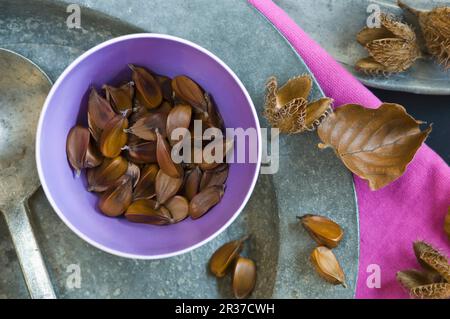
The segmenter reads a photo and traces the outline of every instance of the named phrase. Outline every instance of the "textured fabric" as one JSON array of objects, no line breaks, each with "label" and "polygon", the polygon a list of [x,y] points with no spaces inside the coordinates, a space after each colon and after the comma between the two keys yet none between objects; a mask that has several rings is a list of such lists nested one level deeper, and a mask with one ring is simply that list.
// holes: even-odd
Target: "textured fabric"
[{"label": "textured fabric", "polygon": [[[444,233],[443,228],[444,219],[450,202],[450,170],[447,164],[432,150],[424,144],[419,150],[404,175],[391,184],[378,191],[370,191],[366,181],[354,176],[360,216],[360,259],[358,280],[356,292],[356,298],[408,298],[407,294],[396,281],[395,276],[398,270],[419,267],[412,250],[412,242],[418,239],[426,240],[449,255],[450,243]],[[348,103],[357,103],[374,109],[382,103],[315,42],[281,9],[269,0],[249,0],[285,37],[308,65],[327,96],[334,98],[336,106]],[[366,283],[371,273],[367,271],[370,264],[379,264],[381,271],[381,288],[369,288]]]}]

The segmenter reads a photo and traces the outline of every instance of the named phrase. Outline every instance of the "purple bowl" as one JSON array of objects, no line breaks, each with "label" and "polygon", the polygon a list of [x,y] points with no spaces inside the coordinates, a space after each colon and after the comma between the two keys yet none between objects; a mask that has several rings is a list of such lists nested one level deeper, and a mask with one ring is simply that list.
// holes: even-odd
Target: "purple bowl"
[{"label": "purple bowl", "polygon": [[[247,202],[255,186],[261,161],[261,140],[259,123],[255,109],[248,93],[233,71],[215,55],[191,42],[171,36],[156,34],[134,34],[113,39],[96,46],[79,57],[64,71],[54,85],[45,102],[38,126],[36,152],[38,171],[42,185],[47,197],[55,211],[70,229],[87,242],[107,252],[128,258],[155,259],[178,255],[199,247],[215,237],[229,226],[239,214]],[[68,131],[77,123],[86,123],[87,92],[92,84],[98,88],[105,83],[116,84],[120,81],[131,78],[131,74],[127,66],[129,63],[144,66],[158,73],[170,76],[184,74],[194,79],[213,96],[228,128],[255,128],[258,134],[257,150],[258,154],[256,163],[231,164],[225,193],[222,201],[203,217],[197,220],[187,219],[177,224],[166,226],[156,226],[131,223],[122,218],[109,218],[100,213],[96,204],[99,197],[87,191],[85,178],[75,178],[67,161],[65,147]],[[246,145],[248,153],[250,147]]]}]

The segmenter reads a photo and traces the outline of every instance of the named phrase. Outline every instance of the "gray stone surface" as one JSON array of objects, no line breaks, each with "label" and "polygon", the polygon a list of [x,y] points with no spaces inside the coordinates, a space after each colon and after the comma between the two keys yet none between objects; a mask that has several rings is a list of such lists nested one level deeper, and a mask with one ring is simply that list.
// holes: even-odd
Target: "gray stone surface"
[{"label": "gray stone surface", "polygon": [[[280,171],[273,176],[261,175],[248,205],[236,221],[222,234],[206,245],[182,256],[156,261],[142,261],[125,259],[107,254],[92,247],[73,234],[59,219],[50,206],[40,189],[30,201],[36,232],[58,296],[62,298],[98,297],[103,298],[159,298],[163,297],[184,298],[194,297],[199,298],[231,297],[230,277],[218,281],[207,273],[207,260],[214,250],[225,242],[251,232],[253,236],[245,253],[256,261],[258,269],[257,287],[252,297],[299,298],[351,298],[354,294],[358,265],[359,244],[357,211],[351,175],[330,151],[322,151],[317,148],[317,135],[313,133],[300,136],[280,137]],[[215,53],[236,72],[248,90],[258,110],[262,127],[268,125],[261,115],[265,80],[275,74],[282,83],[291,77],[308,71],[290,46],[269,23],[243,0],[223,0],[212,3],[207,0],[182,1],[168,0],[144,1],[71,1],[134,24],[136,29],[82,8],[82,30],[68,30],[65,25],[66,7],[44,1],[3,1],[0,5],[0,45],[16,50],[35,61],[55,79],[68,64],[83,51],[104,40],[121,34],[144,31],[172,34],[193,41]],[[295,215],[314,213],[331,216],[345,228],[346,236],[336,252],[347,275],[349,288],[345,289],[327,284],[315,274],[308,260],[314,245],[312,240],[298,224]],[[66,271],[69,264],[77,264],[81,267],[82,284],[80,289],[69,289],[65,283],[69,275]],[[13,277],[5,289],[17,290],[10,295],[23,296],[23,285],[13,282]],[[313,91],[314,99],[322,95],[316,84]],[[5,267],[14,268],[13,258]]]},{"label": "gray stone surface", "polygon": [[[366,24],[368,6],[372,4],[378,5],[383,12],[387,12],[402,16],[402,11],[396,4],[398,0],[344,0],[273,0],[284,10],[314,39],[348,70],[366,85],[375,88],[425,94],[450,95],[450,71],[446,71],[431,59],[419,60],[406,72],[388,77],[374,77],[361,74],[354,69],[355,62],[367,55],[367,51],[357,43],[355,39],[356,35]],[[417,9],[431,9],[437,6],[450,5],[450,0],[402,0]],[[406,16],[408,23],[413,24],[413,20]],[[420,29],[415,24],[415,30]]]}]

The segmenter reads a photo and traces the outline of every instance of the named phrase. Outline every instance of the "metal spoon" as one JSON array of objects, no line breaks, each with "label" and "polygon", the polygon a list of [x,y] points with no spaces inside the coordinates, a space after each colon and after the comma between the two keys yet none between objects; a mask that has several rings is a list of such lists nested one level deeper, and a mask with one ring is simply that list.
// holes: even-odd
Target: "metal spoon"
[{"label": "metal spoon", "polygon": [[46,97],[51,87],[51,81],[34,63],[22,56],[8,50],[0,49],[0,211],[4,214],[6,222],[11,234],[13,241],[31,298],[56,298],[52,285],[41,254],[28,216],[28,199],[36,190],[39,186],[39,180],[35,164],[35,133],[40,112]]}]

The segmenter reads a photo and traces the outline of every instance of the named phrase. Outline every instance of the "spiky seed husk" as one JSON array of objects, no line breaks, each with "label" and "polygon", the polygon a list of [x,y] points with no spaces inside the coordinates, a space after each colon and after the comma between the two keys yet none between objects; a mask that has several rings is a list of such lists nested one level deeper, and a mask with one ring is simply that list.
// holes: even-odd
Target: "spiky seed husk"
[{"label": "spiky seed husk", "polygon": [[430,54],[432,54],[445,69],[450,69],[450,7],[441,7],[419,15],[419,21],[425,40],[427,48]]},{"label": "spiky seed husk", "polygon": [[388,75],[392,73],[397,73],[402,72],[410,68],[421,55],[419,47],[416,40],[416,35],[410,26],[406,24],[396,20],[391,15],[381,14],[381,28],[365,28],[360,31],[357,36],[357,41],[367,49],[370,56],[359,60],[356,64],[356,69],[361,72],[372,75]]},{"label": "spiky seed husk", "polygon": [[447,257],[442,254],[436,249],[431,245],[423,241],[417,241],[413,243],[413,249],[417,259],[423,268],[429,271],[439,273],[441,276],[446,277],[448,282],[450,278],[449,274],[450,272],[450,266],[448,263]]},{"label": "spiky seed husk", "polygon": [[411,270],[399,271],[396,276],[397,280],[403,287],[409,291],[413,288],[430,284],[435,283],[438,278],[431,273],[426,271],[421,271],[414,269],[409,269]]},{"label": "spiky seed husk", "polygon": [[308,104],[308,98],[312,85],[312,78],[308,75],[301,75],[291,79],[279,89],[276,77],[270,77],[267,82],[266,87],[265,109],[264,114],[271,126],[279,129],[281,133],[293,134],[315,129],[331,111],[331,99],[324,98]]},{"label": "spiky seed husk", "polygon": [[425,299],[446,299],[450,298],[450,283],[432,283],[434,284],[430,284],[413,288],[410,291],[411,296],[416,298]]}]

